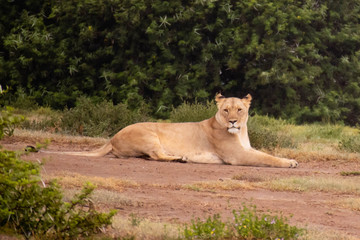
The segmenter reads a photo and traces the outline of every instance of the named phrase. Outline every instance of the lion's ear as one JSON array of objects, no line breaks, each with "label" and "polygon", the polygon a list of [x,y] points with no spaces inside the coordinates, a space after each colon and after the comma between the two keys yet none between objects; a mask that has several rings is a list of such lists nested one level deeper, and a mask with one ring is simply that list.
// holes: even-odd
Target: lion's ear
[{"label": "lion's ear", "polygon": [[216,104],[217,102],[217,107],[220,108],[220,107],[223,102],[225,98],[221,93],[218,93],[215,98]]},{"label": "lion's ear", "polygon": [[244,104],[249,108],[251,103],[252,97],[250,94],[248,94],[242,99]]}]

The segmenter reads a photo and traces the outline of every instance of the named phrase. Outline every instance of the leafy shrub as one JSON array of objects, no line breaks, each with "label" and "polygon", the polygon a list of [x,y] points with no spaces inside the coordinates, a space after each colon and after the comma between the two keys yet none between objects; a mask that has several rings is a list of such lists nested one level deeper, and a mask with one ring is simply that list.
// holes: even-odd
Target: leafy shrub
[{"label": "leafy shrub", "polygon": [[132,111],[128,109],[126,104],[113,105],[113,103],[107,101],[103,101],[99,103],[94,103],[88,98],[82,97],[78,99],[77,106],[69,110],[65,110],[61,118],[60,124],[61,130],[70,133],[75,134],[75,133],[88,136],[103,136],[107,137],[115,134],[120,130],[128,125],[138,122],[142,122],[150,120],[150,118],[146,106],[141,107],[138,111]]},{"label": "leafy shrub", "polygon": [[52,132],[57,132],[61,131],[61,117],[63,113],[62,112],[50,109],[50,108],[41,107],[37,109],[29,112],[23,113],[26,117],[25,121],[21,124],[21,127],[26,129],[37,130]]},{"label": "leafy shrub", "polygon": [[220,216],[216,214],[211,218],[210,216],[206,221],[202,221],[199,219],[193,221],[191,226],[185,226],[184,235],[185,239],[242,239],[246,240],[259,239],[297,239],[302,234],[302,230],[287,223],[287,219],[282,216],[273,216],[266,214],[258,215],[255,205],[249,208],[244,205],[242,209],[236,210],[233,211],[233,222],[222,222]]},{"label": "leafy shrub", "polygon": [[252,117],[249,117],[248,124],[248,131],[250,142],[252,147],[260,149],[262,148],[269,149],[273,149],[277,147],[285,148],[290,147],[296,147],[296,143],[293,138],[287,134],[286,128],[287,123],[283,120],[278,120],[265,116],[256,115]]},{"label": "leafy shrub", "polygon": [[[0,173],[2,177],[0,179],[0,228],[5,228],[12,229],[21,234],[27,239],[33,236],[37,239],[73,239],[82,236],[87,236],[98,232],[103,228],[111,224],[111,218],[115,215],[116,211],[112,211],[108,213],[100,213],[94,210],[91,201],[89,197],[94,189],[93,185],[87,184],[82,191],[69,202],[64,203],[61,191],[56,182],[50,182],[46,188],[44,182],[42,182],[39,175],[39,164],[24,161],[18,158],[14,152],[8,151],[0,151]],[[44,186],[40,186],[41,181]]]},{"label": "leafy shrub", "polygon": [[11,136],[13,133],[15,129],[15,126],[25,120],[23,116],[19,116],[12,114],[13,109],[11,107],[7,107],[3,110],[1,110],[0,115],[0,139],[4,137],[4,135]]},{"label": "leafy shrub", "polygon": [[170,121],[173,122],[196,122],[204,120],[212,117],[216,114],[217,110],[217,108],[213,101],[204,104],[196,102],[192,104],[185,102],[178,107],[177,108],[173,108],[170,114]]},{"label": "leafy shrub", "polygon": [[138,110],[130,110],[126,104],[122,104],[114,105],[113,103],[106,101],[97,102],[85,97],[79,97],[76,106],[73,108],[64,110],[63,112],[51,110],[51,109],[41,107],[29,114],[29,119],[25,121],[22,125],[23,128],[56,132],[61,132],[71,134],[79,134],[87,136],[99,136],[106,137],[114,135],[120,130],[128,125],[138,122],[148,121],[150,120],[148,107],[145,105],[140,106]]},{"label": "leafy shrub", "polygon": [[237,211],[233,211],[234,218],[234,222],[233,227],[236,231],[236,236],[241,237],[244,239],[297,239],[302,231],[296,227],[291,226],[287,223],[287,219],[282,216],[272,216],[268,214],[264,214],[260,216],[257,214],[255,206],[248,208],[245,206],[242,207],[244,208]]},{"label": "leafy shrub", "polygon": [[15,100],[9,102],[11,106],[17,109],[27,110],[33,110],[38,108],[39,107],[38,104],[32,96],[26,94],[24,89],[22,88],[18,88],[16,93],[14,94],[13,98],[15,98]]},{"label": "leafy shrub", "polygon": [[360,152],[360,134],[355,135],[357,136],[348,136],[342,137],[339,143],[339,148],[346,151],[351,152]]},{"label": "leafy shrub", "polygon": [[303,136],[304,135],[306,139],[340,139],[342,134],[343,134],[344,126],[338,125],[326,124],[322,124],[314,123],[316,124],[304,125],[306,127],[303,132]]},{"label": "leafy shrub", "polygon": [[195,220],[192,220],[192,224],[190,227],[186,226],[185,225],[184,235],[186,239],[218,239],[229,238],[229,237],[231,233],[228,231],[227,226],[224,222],[221,221],[220,215],[216,214],[212,217],[210,217],[205,221],[201,221],[199,218]]}]

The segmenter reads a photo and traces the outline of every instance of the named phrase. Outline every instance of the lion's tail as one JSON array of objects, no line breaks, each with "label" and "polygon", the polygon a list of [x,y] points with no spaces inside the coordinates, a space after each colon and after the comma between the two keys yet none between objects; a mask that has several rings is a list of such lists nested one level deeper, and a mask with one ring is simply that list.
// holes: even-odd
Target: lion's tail
[{"label": "lion's tail", "polygon": [[92,151],[86,152],[57,152],[47,151],[43,151],[41,152],[48,153],[52,153],[68,155],[80,156],[97,157],[101,157],[111,152],[112,150],[112,146],[110,140],[109,142],[100,148]]}]

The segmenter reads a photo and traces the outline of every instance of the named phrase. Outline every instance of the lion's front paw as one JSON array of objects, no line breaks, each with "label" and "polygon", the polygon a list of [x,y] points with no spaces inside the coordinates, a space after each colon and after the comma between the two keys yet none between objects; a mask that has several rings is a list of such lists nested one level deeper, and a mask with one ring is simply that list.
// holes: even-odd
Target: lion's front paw
[{"label": "lion's front paw", "polygon": [[298,166],[298,162],[296,160],[290,159],[289,162],[290,166],[289,164],[289,168],[296,168]]}]

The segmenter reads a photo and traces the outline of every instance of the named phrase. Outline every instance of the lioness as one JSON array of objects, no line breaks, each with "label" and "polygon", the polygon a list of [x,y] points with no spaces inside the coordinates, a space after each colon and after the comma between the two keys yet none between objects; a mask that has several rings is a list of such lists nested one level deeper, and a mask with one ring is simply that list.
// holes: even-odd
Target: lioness
[{"label": "lioness", "polygon": [[249,140],[247,128],[248,112],[252,98],[249,93],[244,99],[234,98],[226,98],[219,93],[215,98],[218,109],[218,111],[214,117],[200,122],[178,123],[152,123],[150,122],[134,124],[126,127],[120,131],[106,144],[100,149],[89,152],[73,152],[64,154],[87,156],[103,156],[111,152],[113,154],[118,157],[137,157],[146,156],[154,160],[172,161],[178,160],[195,163],[229,164],[234,165],[261,166],[295,168],[299,164],[294,160],[272,156],[252,148]]}]

